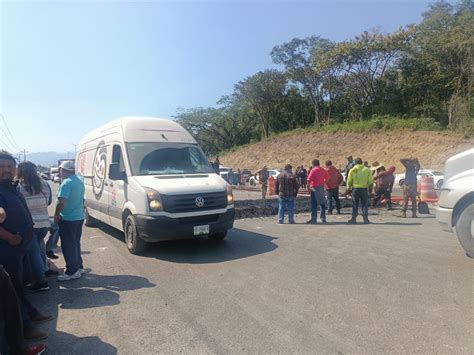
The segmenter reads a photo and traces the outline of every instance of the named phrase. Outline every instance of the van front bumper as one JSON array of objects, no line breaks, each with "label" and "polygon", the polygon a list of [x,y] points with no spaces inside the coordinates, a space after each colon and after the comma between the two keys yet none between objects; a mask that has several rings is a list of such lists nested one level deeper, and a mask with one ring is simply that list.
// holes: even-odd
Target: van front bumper
[{"label": "van front bumper", "polygon": [[436,210],[436,218],[437,220],[440,224],[442,229],[449,232],[453,232],[452,223],[452,219],[453,209],[447,208],[445,208],[438,206]]},{"label": "van front bumper", "polygon": [[147,242],[155,242],[167,240],[189,239],[194,237],[194,226],[209,225],[209,234],[222,233],[233,227],[235,215],[235,209],[231,208],[224,213],[218,214],[212,214],[201,216],[197,216],[177,218],[173,218],[166,216],[158,216],[136,215],[135,216],[140,237]]}]

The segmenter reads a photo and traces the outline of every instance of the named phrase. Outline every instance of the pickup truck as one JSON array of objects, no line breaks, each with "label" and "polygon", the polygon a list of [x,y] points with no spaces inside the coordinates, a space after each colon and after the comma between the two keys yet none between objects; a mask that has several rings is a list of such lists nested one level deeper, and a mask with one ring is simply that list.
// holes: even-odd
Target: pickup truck
[{"label": "pickup truck", "polygon": [[444,230],[455,232],[461,245],[464,249],[467,256],[474,258],[474,241],[473,237],[474,221],[474,147],[450,158],[446,161],[445,168],[444,182],[442,186],[436,212],[436,217],[442,226]]}]

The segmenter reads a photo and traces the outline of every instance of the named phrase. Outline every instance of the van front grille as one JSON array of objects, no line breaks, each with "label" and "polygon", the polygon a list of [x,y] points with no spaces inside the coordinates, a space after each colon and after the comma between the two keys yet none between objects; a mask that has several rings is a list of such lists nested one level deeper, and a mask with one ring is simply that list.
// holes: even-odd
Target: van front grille
[{"label": "van front grille", "polygon": [[178,213],[202,211],[208,210],[221,209],[227,207],[227,196],[225,191],[219,192],[196,194],[174,195],[161,195],[164,211],[172,213]]}]

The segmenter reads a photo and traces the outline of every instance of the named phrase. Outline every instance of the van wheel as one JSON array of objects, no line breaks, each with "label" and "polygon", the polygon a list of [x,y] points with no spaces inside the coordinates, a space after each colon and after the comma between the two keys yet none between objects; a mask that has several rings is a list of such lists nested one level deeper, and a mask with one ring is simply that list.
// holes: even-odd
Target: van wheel
[{"label": "van wheel", "polygon": [[146,242],[140,238],[134,215],[129,214],[127,217],[124,224],[124,230],[126,246],[130,253],[134,254],[138,254],[142,252],[146,246]]},{"label": "van wheel", "polygon": [[212,241],[220,241],[226,238],[227,234],[227,231],[223,231],[225,232],[220,232],[209,235],[209,239]]},{"label": "van wheel", "polygon": [[473,232],[474,210],[474,204],[469,204],[462,212],[460,216],[456,225],[456,233],[459,241],[461,245],[464,249],[468,257],[474,258],[474,241],[472,233]]},{"label": "van wheel", "polygon": [[401,179],[399,182],[399,186],[402,187],[405,183],[405,179]]},{"label": "van wheel", "polygon": [[89,227],[93,227],[97,225],[97,220],[91,216],[90,215],[88,212],[87,208],[85,208],[84,211],[84,220],[85,226]]}]

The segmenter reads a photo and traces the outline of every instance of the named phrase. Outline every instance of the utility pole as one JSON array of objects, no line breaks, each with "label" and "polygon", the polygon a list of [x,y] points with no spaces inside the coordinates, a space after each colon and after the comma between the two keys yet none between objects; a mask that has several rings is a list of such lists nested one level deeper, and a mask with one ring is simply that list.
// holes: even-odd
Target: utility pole
[{"label": "utility pole", "polygon": [[25,163],[26,159],[26,154],[28,153],[25,148],[23,151],[23,160]]}]

